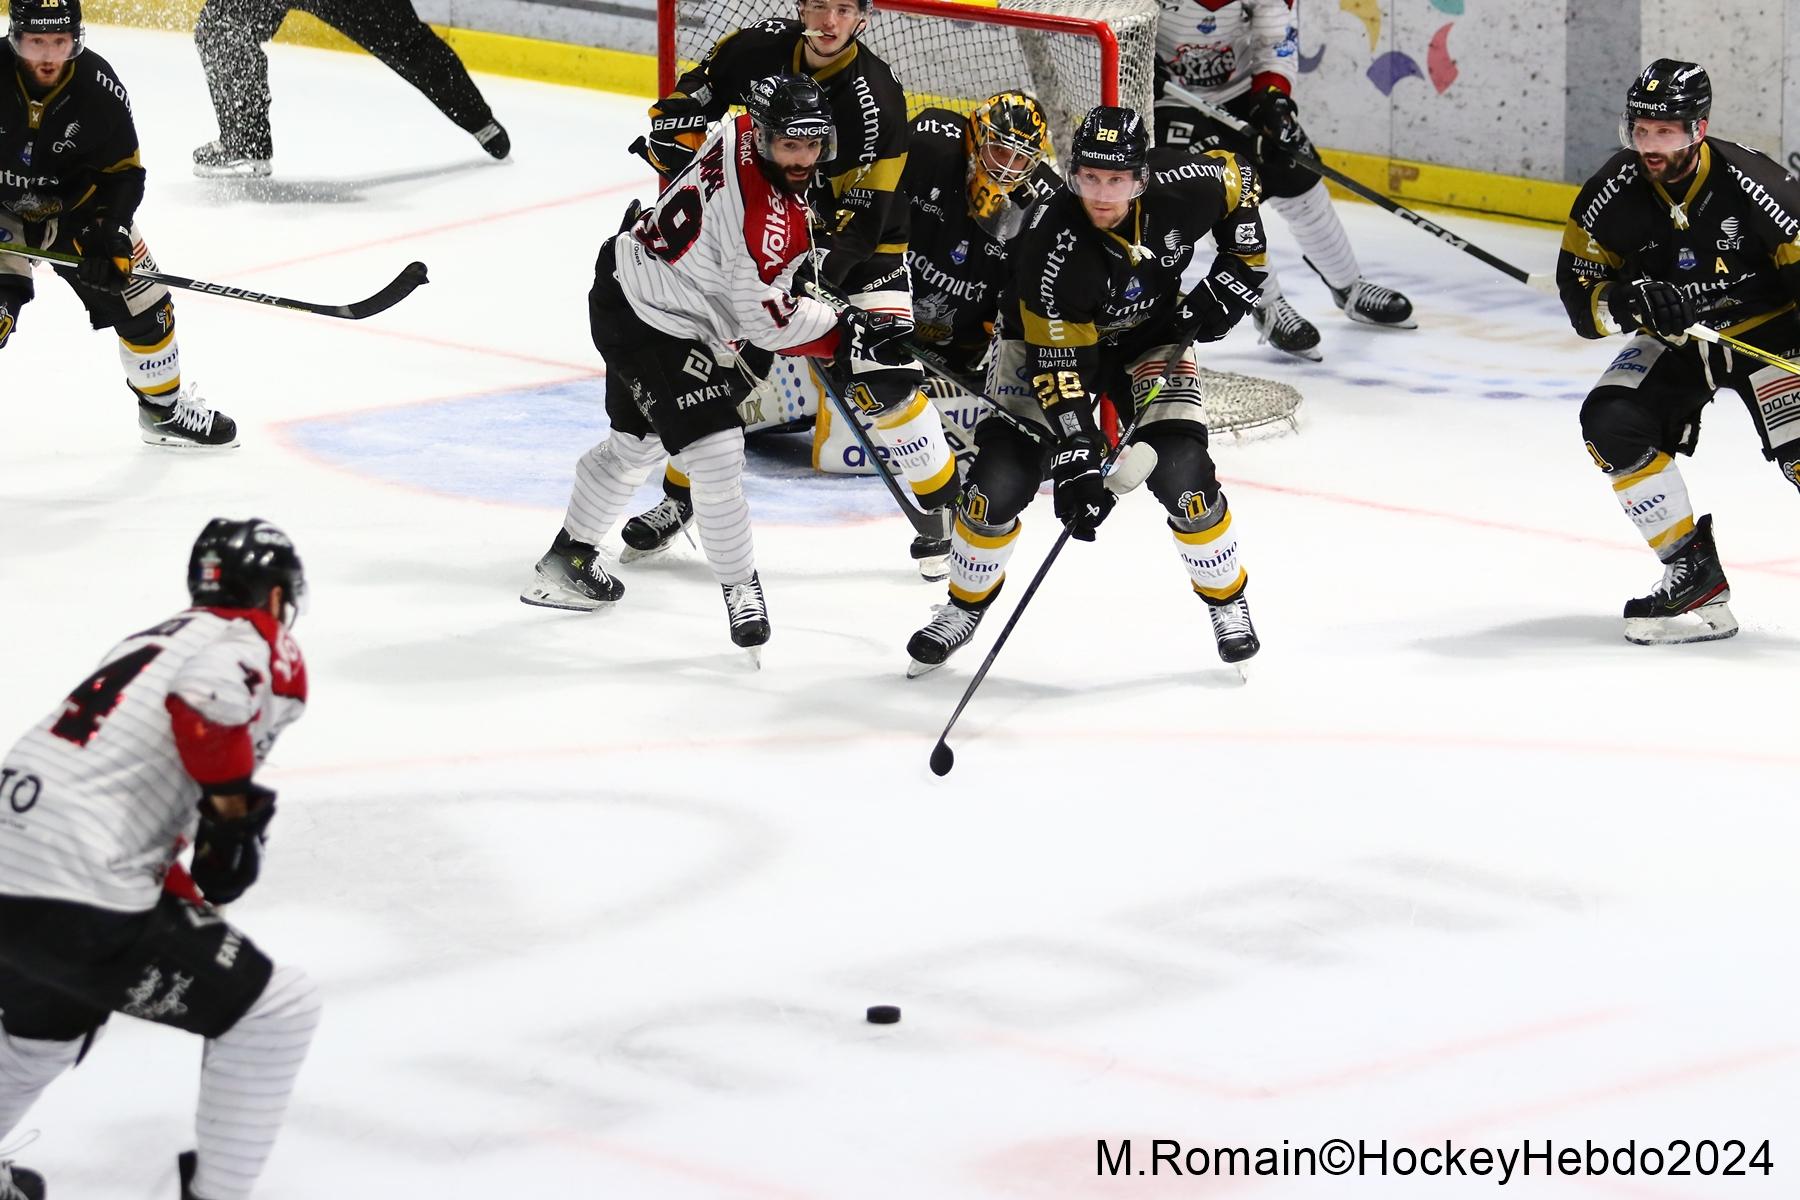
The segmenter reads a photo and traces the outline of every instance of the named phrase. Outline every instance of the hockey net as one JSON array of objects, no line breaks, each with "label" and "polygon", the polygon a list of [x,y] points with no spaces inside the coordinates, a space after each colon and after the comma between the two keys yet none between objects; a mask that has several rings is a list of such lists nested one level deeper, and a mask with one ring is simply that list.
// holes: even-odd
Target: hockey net
[{"label": "hockey net", "polygon": [[[1067,144],[1082,116],[1097,104],[1133,106],[1148,120],[1152,104],[1158,0],[1000,0],[994,4],[933,0],[875,0],[876,11],[862,40],[889,65],[907,94],[909,117],[935,105],[966,113],[991,94],[1008,89],[1027,90],[1043,103],[1051,124],[1053,151]],[[671,93],[677,76],[705,56],[719,39],[732,31],[770,18],[795,18],[798,6],[778,0],[658,0],[659,93]],[[1201,371],[1210,428],[1223,432],[1268,434],[1296,428],[1300,393],[1286,384],[1247,375]]]},{"label": "hockey net", "polygon": [[[909,99],[909,116],[936,105],[967,113],[981,100],[1003,89],[1027,89],[1045,105],[1055,147],[1063,146],[1086,111],[1098,104],[1124,104],[1148,115],[1152,102],[1154,44],[1159,10],[1158,0],[1001,0],[995,5],[936,0],[876,0],[876,11],[862,40],[891,67]],[[676,78],[730,31],[767,19],[796,17],[796,6],[768,0],[659,0],[659,90],[666,95]]]}]

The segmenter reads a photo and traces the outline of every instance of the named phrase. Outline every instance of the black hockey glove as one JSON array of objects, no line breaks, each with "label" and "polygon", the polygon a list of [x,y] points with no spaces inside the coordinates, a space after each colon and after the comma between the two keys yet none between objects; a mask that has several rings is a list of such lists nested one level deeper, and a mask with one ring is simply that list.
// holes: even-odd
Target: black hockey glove
[{"label": "black hockey glove", "polygon": [[1182,298],[1174,314],[1175,326],[1184,332],[1190,328],[1196,331],[1193,340],[1199,343],[1213,342],[1223,338],[1237,323],[1239,316],[1226,308],[1213,294],[1203,281]]},{"label": "black hockey glove", "polygon": [[[1618,289],[1607,297],[1610,309],[1616,318],[1622,315],[1626,318],[1619,323],[1627,329],[1640,329],[1665,337],[1679,336],[1696,321],[1697,315],[1692,299],[1675,285],[1660,280],[1639,279],[1614,285]],[[1614,296],[1621,297],[1622,302],[1615,306]]]},{"label": "black hockey glove", "polygon": [[116,293],[123,292],[129,284],[133,253],[132,240],[128,229],[105,219],[93,222],[77,236],[75,244],[82,256],[76,275],[82,283],[91,288]]},{"label": "black hockey glove", "polygon": [[[923,371],[904,344],[915,328],[910,317],[898,314],[873,312],[850,306],[839,313],[839,339],[833,373],[842,388],[853,390],[857,384],[873,385],[883,392],[897,395],[909,385],[916,388],[923,378]],[[867,410],[869,397],[857,404]]]},{"label": "black hockey glove", "polygon": [[1262,153],[1265,157],[1271,150],[1278,149],[1288,153],[1311,152],[1311,146],[1298,120],[1296,104],[1289,95],[1270,87],[1255,96],[1250,111],[1250,122],[1263,135]]},{"label": "black hockey glove", "polygon": [[679,173],[690,163],[704,143],[708,121],[700,105],[689,97],[675,96],[659,102],[648,136],[633,143],[630,151],[645,158],[665,181]]},{"label": "black hockey glove", "polygon": [[194,883],[211,904],[227,904],[239,898],[258,878],[263,844],[267,827],[274,815],[276,792],[251,782],[247,787],[245,815],[227,819],[217,814],[210,799],[204,797],[199,803],[200,818],[190,870]]},{"label": "black hockey glove", "polygon": [[1067,526],[1071,536],[1077,540],[1093,541],[1097,529],[1115,505],[1116,498],[1105,486],[1102,471],[1103,455],[1100,443],[1086,434],[1059,443],[1052,458],[1051,467],[1055,516]]}]

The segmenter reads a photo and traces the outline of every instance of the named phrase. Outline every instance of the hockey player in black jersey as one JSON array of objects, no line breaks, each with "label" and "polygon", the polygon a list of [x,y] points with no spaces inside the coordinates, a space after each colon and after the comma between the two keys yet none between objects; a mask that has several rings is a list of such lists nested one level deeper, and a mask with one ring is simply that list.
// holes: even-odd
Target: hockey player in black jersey
[{"label": "hockey player in black jersey", "polygon": [[1007,243],[1020,232],[1031,207],[1063,189],[1061,179],[1047,161],[1050,148],[1047,119],[1038,100],[1021,92],[1004,92],[984,100],[966,117],[945,108],[927,108],[916,117],[902,186],[910,216],[907,257],[911,277],[916,340],[939,350],[960,372],[978,372],[987,353],[1009,263]]},{"label": "hockey player in black jersey", "polygon": [[[1230,511],[1210,457],[1199,378],[1191,346],[1169,363],[1185,330],[1204,343],[1224,336],[1258,301],[1266,253],[1255,174],[1229,151],[1189,154],[1180,149],[1149,162],[1147,133],[1139,115],[1130,109],[1100,106],[1085,116],[1068,157],[1068,187],[1034,209],[1013,247],[1013,268],[1001,305],[999,337],[988,392],[1015,420],[991,416],[976,429],[977,452],[962,491],[953,534],[948,599],[907,643],[914,675],[931,670],[968,641],[998,593],[1021,526],[1018,517],[1047,475],[1053,481],[1055,514],[1078,540],[1090,540],[1115,503],[1100,470],[1106,447],[1095,416],[1098,393],[1138,401],[1166,371],[1167,384],[1140,419],[1132,440],[1152,447],[1158,458],[1147,484],[1166,511],[1174,542],[1196,592],[1208,607],[1219,654],[1229,664],[1249,658],[1258,651]],[[1220,250],[1201,281],[1183,298],[1179,283],[1201,240],[1210,234]]]},{"label": "hockey player in black jersey", "polygon": [[237,445],[236,423],[209,408],[191,388],[183,388],[173,306],[165,286],[132,278],[133,266],[155,267],[134,220],[144,196],[146,175],[127,93],[112,65],[86,46],[80,0],[12,0],[8,41],[0,45],[0,350],[17,331],[23,308],[35,297],[31,260],[2,252],[7,244],[82,256],[80,266],[55,268],[86,308],[93,328],[114,330],[127,383],[138,399],[141,438],[150,444],[195,448],[223,448]]},{"label": "hockey player in black jersey", "polygon": [[[772,19],[726,35],[701,62],[680,77],[674,91],[651,107],[651,133],[635,147],[666,180],[690,160],[708,125],[743,100],[752,80],[783,71],[809,75],[818,82],[837,121],[836,157],[824,166],[811,198],[824,281],[859,308],[904,318],[912,313],[906,270],[906,207],[898,192],[907,155],[909,130],[905,95],[888,66],[858,40],[873,15],[873,0],[800,0],[797,19]],[[956,468],[935,410],[918,389],[889,383],[863,393],[863,413],[874,418],[877,440],[894,453],[890,461],[903,474],[921,508],[948,513],[956,491]],[[663,548],[692,520],[691,496],[677,458],[664,478],[665,500],[625,524],[626,561]],[[920,538],[913,545],[913,556],[926,563],[946,551],[944,539]],[[769,361],[751,356],[759,375]]]},{"label": "hockey player in black jersey", "polygon": [[1718,389],[1729,387],[1744,400],[1763,439],[1764,455],[1800,488],[1800,378],[1683,333],[1696,323],[1789,359],[1800,359],[1800,184],[1759,151],[1706,135],[1713,89],[1703,67],[1659,58],[1630,86],[1620,133],[1624,147],[1581,189],[1566,227],[1557,269],[1558,288],[1575,330],[1588,339],[1623,333],[1630,338],[1584,400],[1580,418],[1588,452],[1609,478],[1621,507],[1665,565],[1663,579],[1647,594],[1624,605],[1625,637],[1641,644],[1726,638],[1737,631],[1709,514],[1696,518],[1674,456],[1694,449],[1702,411]]}]

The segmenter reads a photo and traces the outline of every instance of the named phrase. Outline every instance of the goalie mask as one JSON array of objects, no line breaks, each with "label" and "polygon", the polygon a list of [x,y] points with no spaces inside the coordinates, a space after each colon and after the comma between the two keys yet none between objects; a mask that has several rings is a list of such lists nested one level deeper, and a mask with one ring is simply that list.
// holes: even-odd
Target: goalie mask
[{"label": "goalie mask", "polygon": [[969,211],[978,226],[990,236],[1003,241],[1018,231],[1024,211],[1012,202],[1009,195],[1048,157],[1050,149],[1047,119],[1037,99],[1017,91],[997,94],[977,105],[965,125],[964,146],[967,159]]},{"label": "goalie mask", "polygon": [[72,39],[73,45],[69,56],[71,60],[82,52],[85,36],[80,0],[11,0],[9,39],[15,51],[22,53],[22,38],[27,35],[69,35]]},{"label": "goalie mask", "polygon": [[[1709,119],[1713,91],[1706,70],[1697,64],[1664,58],[1651,63],[1629,89],[1619,131],[1621,145],[1642,155],[1668,156],[1674,176],[1686,173],[1686,153],[1703,137],[1702,125]],[[1678,131],[1663,123],[1678,123]]]},{"label": "goalie mask", "polygon": [[281,621],[289,627],[305,609],[306,587],[302,563],[291,540],[278,527],[256,517],[241,521],[218,517],[208,523],[192,547],[187,575],[189,594],[194,606],[258,609],[266,607],[273,588],[279,585],[283,594]]},{"label": "goalie mask", "polygon": [[[796,194],[806,191],[818,167],[836,157],[837,141],[831,110],[818,84],[808,76],[783,74],[758,79],[750,85],[745,105],[755,127],[756,147],[763,172],[776,185]],[[807,166],[803,177],[796,172],[799,163],[785,162],[778,156],[782,139],[819,142],[817,157]]]}]

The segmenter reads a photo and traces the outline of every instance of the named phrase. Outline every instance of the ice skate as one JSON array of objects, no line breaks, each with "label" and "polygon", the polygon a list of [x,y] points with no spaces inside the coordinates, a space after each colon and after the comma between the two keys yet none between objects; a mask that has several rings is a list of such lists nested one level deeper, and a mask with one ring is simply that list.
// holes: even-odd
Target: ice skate
[{"label": "ice skate", "polygon": [[669,547],[678,534],[686,534],[692,545],[692,535],[687,533],[694,519],[694,511],[691,502],[665,496],[652,508],[627,520],[621,529],[621,538],[625,545],[619,560],[623,565],[658,554]]},{"label": "ice skate", "polygon": [[1413,329],[1417,327],[1411,302],[1401,293],[1359,277],[1348,288],[1329,288],[1334,301],[1353,322],[1397,329]]},{"label": "ice skate", "polygon": [[1627,601],[1623,611],[1625,639],[1639,645],[1687,643],[1722,639],[1735,635],[1739,626],[1729,607],[1729,586],[1718,557],[1712,533],[1711,513],[1698,519],[1693,533],[1679,551],[1664,563],[1664,576],[1650,594]]},{"label": "ice skate", "polygon": [[44,1200],[46,1187],[42,1176],[35,1171],[15,1166],[9,1161],[0,1161],[0,1200]]},{"label": "ice skate", "polygon": [[260,156],[228,150],[220,140],[214,140],[193,151],[193,172],[197,177],[219,179],[268,177],[272,171],[271,158],[266,155]]},{"label": "ice skate", "polygon": [[929,582],[938,582],[948,577],[949,568],[951,507],[945,506],[931,514],[939,519],[941,526],[941,536],[918,535],[914,538],[910,548],[911,557],[915,560],[922,579]]},{"label": "ice skate", "polygon": [[747,650],[752,664],[760,668],[760,648],[770,639],[771,631],[766,602],[758,575],[754,572],[748,582],[721,585],[730,625],[730,635],[734,644]]},{"label": "ice skate", "polygon": [[931,618],[927,625],[913,634],[906,646],[912,660],[907,669],[908,678],[916,678],[941,666],[953,653],[971,640],[991,601],[991,597],[978,608],[965,608],[953,602],[933,606]]},{"label": "ice skate", "polygon": [[506,160],[510,154],[510,137],[504,128],[496,121],[491,121],[479,130],[475,131],[473,135],[486,153],[497,160]]},{"label": "ice skate", "polygon": [[1319,331],[1283,296],[1274,296],[1253,307],[1252,316],[1260,340],[1275,349],[1296,357],[1315,362],[1322,361]]},{"label": "ice skate", "polygon": [[1243,664],[1256,655],[1260,648],[1260,641],[1255,631],[1247,601],[1247,589],[1240,589],[1235,597],[1230,600],[1220,603],[1203,596],[1212,626],[1220,659],[1227,664],[1237,667],[1240,677],[1248,678]]},{"label": "ice skate", "polygon": [[215,411],[203,400],[193,384],[182,388],[171,404],[163,405],[139,398],[139,422],[141,438],[146,444],[181,448],[209,450],[232,448],[238,445],[237,426],[231,418]]},{"label": "ice skate", "polygon": [[593,545],[575,540],[566,530],[559,530],[552,547],[536,564],[533,578],[519,598],[528,605],[574,611],[591,611],[620,599],[624,591],[623,583],[608,573],[600,560],[597,550]]}]

